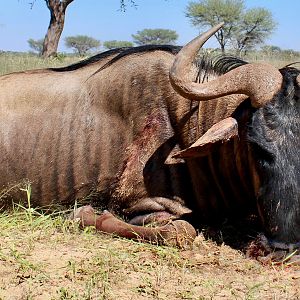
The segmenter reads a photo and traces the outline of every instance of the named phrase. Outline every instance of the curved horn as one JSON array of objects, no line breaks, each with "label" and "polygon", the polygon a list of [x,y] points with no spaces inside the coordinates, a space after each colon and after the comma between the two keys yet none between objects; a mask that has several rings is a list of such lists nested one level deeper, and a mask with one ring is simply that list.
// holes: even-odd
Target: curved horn
[{"label": "curved horn", "polygon": [[231,94],[244,94],[250,97],[252,106],[256,107],[260,107],[271,101],[275,94],[280,90],[282,83],[282,74],[274,67],[267,64],[247,64],[239,67],[211,81],[201,84],[188,81],[186,77],[190,70],[194,59],[199,50],[207,40],[223,26],[223,23],[215,26],[183,47],[176,57],[173,65],[170,71],[170,80],[175,90],[184,97],[192,100],[201,101],[209,100],[224,96]]}]

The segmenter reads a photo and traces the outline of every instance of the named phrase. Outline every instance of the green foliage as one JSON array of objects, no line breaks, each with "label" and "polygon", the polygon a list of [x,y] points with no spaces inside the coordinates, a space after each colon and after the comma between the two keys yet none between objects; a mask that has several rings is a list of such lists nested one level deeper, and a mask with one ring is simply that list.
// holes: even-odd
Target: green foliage
[{"label": "green foliage", "polygon": [[106,49],[110,49],[126,47],[132,47],[133,45],[133,43],[128,41],[122,41],[113,40],[109,41],[105,41],[103,44],[103,45]]},{"label": "green foliage", "polygon": [[178,39],[178,35],[175,30],[163,29],[145,29],[141,31],[138,31],[136,35],[132,35],[135,44],[139,45],[154,44],[160,45],[167,44],[175,44],[176,40]]},{"label": "green foliage", "polygon": [[276,26],[276,24],[273,19],[271,12],[266,9],[262,8],[245,9],[244,0],[200,0],[196,2],[190,2],[187,8],[186,15],[191,21],[194,26],[205,27],[211,27],[221,22],[225,23],[222,29],[218,31],[215,35],[220,45],[222,52],[225,52],[225,46],[231,45],[239,52],[248,50],[261,43],[272,33]]},{"label": "green foliage", "polygon": [[276,26],[276,24],[273,19],[271,12],[263,8],[255,8],[247,10],[243,13],[240,24],[235,30],[231,40],[234,47],[239,54],[243,51],[249,50],[259,44],[262,44],[267,37],[272,33]]},{"label": "green foliage", "polygon": [[242,13],[244,9],[244,4],[243,0],[203,0],[196,2],[189,2],[187,9],[186,16],[191,19],[192,25],[199,27],[211,27],[220,23],[220,22],[224,22],[224,25],[215,35],[221,47],[222,52],[224,52],[226,44],[228,44],[233,31],[237,26],[241,19]]},{"label": "green foliage", "polygon": [[73,48],[77,54],[78,53],[81,56],[83,56],[87,54],[89,50],[93,49],[94,48],[98,48],[100,45],[100,41],[88,36],[84,35],[79,35],[75,36],[70,36],[65,38],[65,43],[66,47],[71,48]]},{"label": "green foliage", "polygon": [[191,2],[188,4],[186,16],[190,18],[193,25],[196,26],[212,26],[217,24],[223,21],[226,23],[233,23],[238,21],[242,12],[244,8],[244,4],[243,0],[201,0],[197,2]]},{"label": "green foliage", "polygon": [[125,12],[128,4],[129,2],[131,6],[136,8],[137,6],[135,2],[135,0],[120,0],[120,10],[124,12]]},{"label": "green foliage", "polygon": [[43,45],[44,39],[34,40],[35,39],[30,39],[26,42],[28,42],[29,46],[32,50],[36,52],[40,55],[41,55],[43,49]]}]

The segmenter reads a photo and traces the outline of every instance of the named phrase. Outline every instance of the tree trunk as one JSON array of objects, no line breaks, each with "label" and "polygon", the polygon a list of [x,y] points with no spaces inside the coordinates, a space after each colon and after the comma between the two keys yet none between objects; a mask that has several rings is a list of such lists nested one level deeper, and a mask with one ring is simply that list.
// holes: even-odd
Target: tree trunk
[{"label": "tree trunk", "polygon": [[223,56],[225,53],[225,48],[224,44],[219,45],[221,46],[221,51]]},{"label": "tree trunk", "polygon": [[216,38],[220,45],[221,51],[224,56],[225,53],[225,46],[226,40],[225,42],[224,36],[223,29],[220,29],[215,35]]},{"label": "tree trunk", "polygon": [[63,1],[57,0],[45,0],[51,16],[50,21],[46,35],[44,41],[42,55],[44,57],[57,56],[57,51],[58,45],[64,26],[66,7],[74,0],[67,0]]},{"label": "tree trunk", "polygon": [[58,44],[63,30],[64,22],[64,15],[62,15],[58,18],[53,18],[51,15],[51,20],[44,40],[42,56],[45,57],[56,56],[57,52]]}]

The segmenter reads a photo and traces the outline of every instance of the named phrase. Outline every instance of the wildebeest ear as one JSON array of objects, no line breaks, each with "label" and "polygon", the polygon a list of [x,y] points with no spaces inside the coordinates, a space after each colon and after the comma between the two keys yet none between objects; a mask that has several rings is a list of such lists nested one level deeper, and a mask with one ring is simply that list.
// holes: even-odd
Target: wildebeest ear
[{"label": "wildebeest ear", "polygon": [[215,124],[202,136],[193,144],[189,147],[173,155],[174,158],[192,158],[208,155],[213,145],[223,143],[228,141],[232,138],[238,136],[238,123],[233,117],[229,117]]}]

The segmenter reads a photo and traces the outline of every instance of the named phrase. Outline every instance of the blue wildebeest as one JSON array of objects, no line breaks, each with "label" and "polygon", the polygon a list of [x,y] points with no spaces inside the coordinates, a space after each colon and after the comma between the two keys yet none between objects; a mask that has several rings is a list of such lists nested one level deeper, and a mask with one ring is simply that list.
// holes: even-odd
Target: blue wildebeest
[{"label": "blue wildebeest", "polygon": [[[178,220],[192,215],[194,221],[218,219],[228,216],[241,216],[254,208],[258,211],[269,244],[276,248],[292,248],[300,243],[300,132],[299,69],[288,67],[279,70],[269,64],[249,64],[240,60],[221,58],[212,64],[202,60],[197,66],[193,62],[199,49],[222,25],[217,25],[181,49],[173,46],[145,46],[134,48],[112,50],[95,56],[82,62],[64,68],[28,71],[2,76],[0,80],[1,129],[0,152],[0,184],[4,187],[27,178],[32,184],[32,203],[37,206],[43,206],[58,202],[64,204],[74,203],[75,199],[88,198],[106,211],[97,216],[91,206],[84,206],[74,213],[84,225],[95,225],[98,230],[115,233],[121,236],[183,244],[195,237],[195,230],[187,221]],[[19,191],[11,191],[10,197],[20,199]],[[140,225],[157,222],[157,227],[144,227]],[[122,216],[126,222],[116,218],[111,213]]]}]

